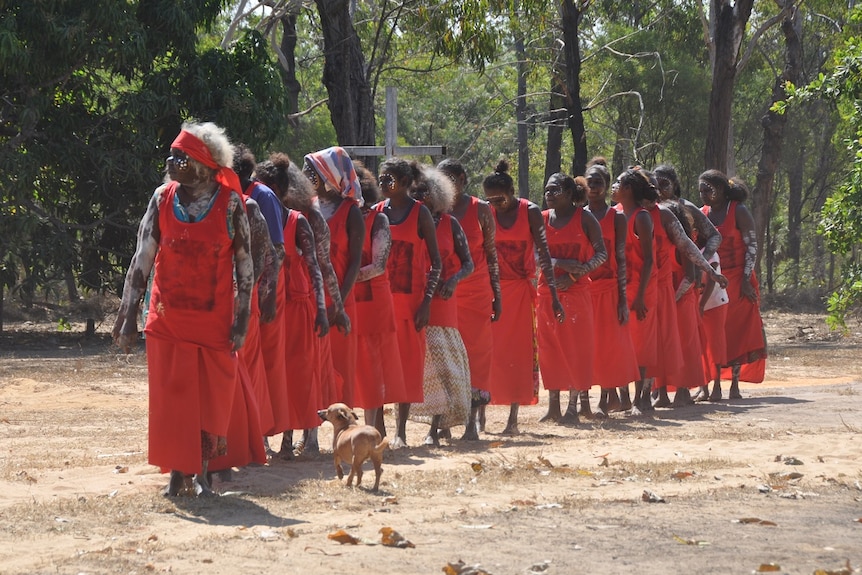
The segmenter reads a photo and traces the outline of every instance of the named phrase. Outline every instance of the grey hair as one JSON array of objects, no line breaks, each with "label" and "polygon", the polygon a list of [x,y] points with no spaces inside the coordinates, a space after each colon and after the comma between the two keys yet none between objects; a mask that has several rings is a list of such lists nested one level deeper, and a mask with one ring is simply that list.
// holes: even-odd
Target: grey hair
[{"label": "grey hair", "polygon": [[456,195],[455,187],[449,177],[441,170],[436,167],[421,165],[421,177],[413,182],[413,188],[418,194],[411,193],[411,195],[418,195],[432,214],[444,213],[450,211],[454,203]]},{"label": "grey hair", "polygon": [[214,160],[219,166],[228,167],[233,167],[234,148],[227,137],[223,128],[211,122],[195,123],[197,122],[183,122],[182,129],[202,140],[209,150]]}]

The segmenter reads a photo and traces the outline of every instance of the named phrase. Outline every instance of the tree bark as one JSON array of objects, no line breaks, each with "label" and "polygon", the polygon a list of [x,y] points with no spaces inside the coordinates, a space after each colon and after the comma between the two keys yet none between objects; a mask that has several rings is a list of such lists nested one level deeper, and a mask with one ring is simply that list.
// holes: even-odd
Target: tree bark
[{"label": "tree bark", "polygon": [[804,146],[800,146],[797,161],[792,164],[788,172],[787,240],[787,258],[791,261],[790,280],[791,285],[799,285],[802,235],[801,227],[802,223],[804,159],[807,152]]},{"label": "tree bark", "polygon": [[[769,218],[775,175],[780,161],[785,127],[787,122],[787,113],[779,114],[770,110],[760,119],[763,130],[763,144],[752,199],[753,215],[757,232],[759,245],[764,246],[766,224]],[[783,71],[775,80],[772,91],[771,104],[785,99],[784,84],[789,81],[797,85],[801,76],[802,49],[800,40],[798,10],[794,8],[782,22],[781,26],[785,41],[785,65]],[[763,249],[758,252],[757,269],[760,270]],[[802,167],[800,162],[798,187],[801,195],[801,171]],[[795,260],[798,270],[799,256],[798,249]],[[795,182],[791,181],[790,186],[792,191]],[[793,234],[794,230],[788,229],[789,233]],[[800,234],[798,228],[794,233]],[[706,141],[708,148],[710,140]]]},{"label": "tree bark", "polygon": [[318,9],[324,41],[324,61],[323,82],[328,92],[331,121],[334,127],[339,145],[373,145],[375,122],[373,103],[370,86],[366,73],[366,62],[361,49],[360,40],[353,26],[348,0],[315,0]]},{"label": "tree bark", "polygon": [[587,145],[580,90],[580,75],[581,63],[579,40],[579,25],[586,5],[580,0],[562,0],[561,5],[561,12],[566,70],[566,107],[568,111],[568,124],[572,137],[574,149],[571,172],[573,176],[584,175],[587,161]]},{"label": "tree bark", "polygon": [[530,195],[529,184],[529,171],[530,167],[529,154],[529,133],[527,123],[527,105],[526,101],[527,85],[527,72],[526,53],[523,34],[518,32],[515,38],[515,51],[517,59],[517,68],[518,72],[516,109],[518,156],[518,187],[519,197],[529,199]]},{"label": "tree bark", "polygon": [[752,10],[753,0],[737,0],[732,6],[730,0],[711,0],[711,12],[714,16],[714,20],[711,24],[715,56],[712,74],[712,85],[710,97],[704,164],[705,169],[717,169],[723,172],[728,170],[730,149],[728,145],[731,122],[731,115],[737,67],[743,35]]},{"label": "tree bark", "polygon": [[295,51],[297,43],[297,35],[296,31],[297,15],[293,14],[285,14],[280,19],[283,33],[280,48],[287,62],[287,67],[284,71],[282,76],[288,103],[288,114],[294,114],[299,112],[299,97],[302,87],[296,76],[296,70]]},{"label": "tree bark", "polygon": [[547,140],[544,181],[546,182],[552,174],[561,172],[561,155],[562,139],[566,123],[566,113],[564,96],[565,88],[562,84],[558,70],[552,70],[549,103]]}]

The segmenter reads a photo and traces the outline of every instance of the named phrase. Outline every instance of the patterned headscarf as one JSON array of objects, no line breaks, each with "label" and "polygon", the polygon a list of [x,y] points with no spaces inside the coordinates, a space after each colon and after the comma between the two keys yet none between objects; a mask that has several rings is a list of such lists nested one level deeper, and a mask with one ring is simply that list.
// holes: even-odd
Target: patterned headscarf
[{"label": "patterned headscarf", "polygon": [[336,146],[306,155],[304,159],[318,174],[328,187],[339,192],[343,198],[349,199],[355,202],[361,207],[363,203],[360,185],[352,160],[343,148]]},{"label": "patterned headscarf", "polygon": [[214,159],[209,149],[203,141],[196,136],[183,129],[170,146],[184,152],[190,157],[208,167],[217,171],[215,180],[225,187],[235,191],[241,195],[243,190],[239,178],[232,168],[227,166],[220,166]]}]

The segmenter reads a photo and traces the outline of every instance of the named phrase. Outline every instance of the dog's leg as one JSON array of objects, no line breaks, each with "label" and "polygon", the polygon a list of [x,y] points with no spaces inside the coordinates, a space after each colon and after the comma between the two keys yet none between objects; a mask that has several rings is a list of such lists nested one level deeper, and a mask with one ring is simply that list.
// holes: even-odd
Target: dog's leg
[{"label": "dog's leg", "polygon": [[377,492],[379,487],[380,479],[382,472],[382,451],[383,450],[372,452],[371,459],[374,467],[375,475],[375,480],[374,485],[372,491]]},{"label": "dog's leg", "polygon": [[341,463],[342,463],[341,458],[336,453],[334,456],[334,461],[337,475],[339,480],[343,479],[344,474],[343,473],[343,469]]}]

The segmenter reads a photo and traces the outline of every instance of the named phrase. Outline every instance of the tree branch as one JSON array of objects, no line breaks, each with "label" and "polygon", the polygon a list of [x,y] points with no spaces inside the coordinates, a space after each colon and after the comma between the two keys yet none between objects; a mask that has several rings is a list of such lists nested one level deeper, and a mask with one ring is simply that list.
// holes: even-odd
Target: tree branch
[{"label": "tree branch", "polygon": [[310,114],[314,110],[324,104],[328,103],[330,99],[326,98],[315,103],[305,110],[295,113],[287,115],[288,120],[295,120],[303,116]]},{"label": "tree branch", "polygon": [[747,46],[744,54],[737,64],[735,73],[739,74],[748,62],[759,39],[767,30],[785,18],[794,5],[794,0],[789,0],[784,3],[782,10],[762,24],[755,32],[751,38]]}]

